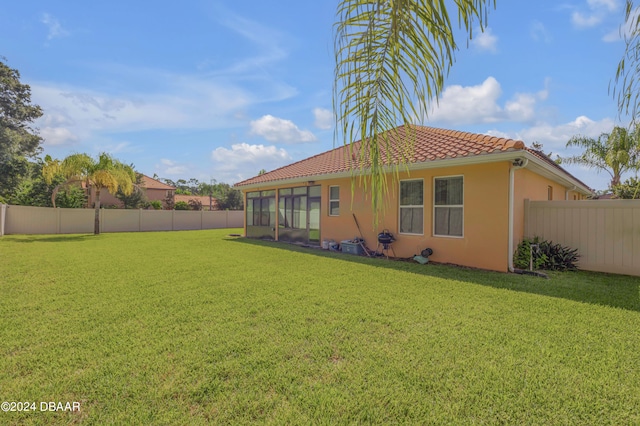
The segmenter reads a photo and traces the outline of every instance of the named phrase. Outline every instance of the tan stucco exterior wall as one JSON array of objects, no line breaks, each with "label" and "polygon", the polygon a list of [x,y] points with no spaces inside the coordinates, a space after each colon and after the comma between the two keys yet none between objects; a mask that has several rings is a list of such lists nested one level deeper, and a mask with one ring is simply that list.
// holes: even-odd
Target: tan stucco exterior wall
[{"label": "tan stucco exterior wall", "polygon": [[[449,263],[500,271],[508,271],[508,206],[509,184],[509,162],[505,162],[431,169],[401,173],[400,179],[422,179],[424,183],[424,229],[422,235],[407,235],[399,233],[399,183],[389,178],[388,189],[377,227],[375,223],[369,193],[359,179],[355,177],[355,186],[352,197],[352,179],[346,178],[316,181],[322,190],[320,240],[349,240],[360,235],[353,216],[355,214],[367,246],[372,249],[377,248],[377,235],[386,228],[397,238],[392,246],[397,257],[411,257],[429,246],[434,252],[430,259],[436,262]],[[433,236],[433,196],[434,177],[462,176],[464,181],[463,237]],[[329,186],[340,186],[340,216],[329,216]],[[259,188],[263,190],[294,187],[303,185],[291,184]]]}]

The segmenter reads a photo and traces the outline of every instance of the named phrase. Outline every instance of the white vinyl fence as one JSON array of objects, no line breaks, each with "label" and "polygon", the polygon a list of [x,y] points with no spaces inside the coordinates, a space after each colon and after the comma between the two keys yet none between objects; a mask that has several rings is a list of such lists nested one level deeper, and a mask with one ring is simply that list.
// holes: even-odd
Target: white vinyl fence
[{"label": "white vinyl fence", "polygon": [[[100,209],[100,220],[101,232],[177,231],[182,230],[194,230],[243,227],[244,211],[185,211],[105,209]],[[69,209],[5,205],[1,204],[0,209],[0,236],[6,234],[53,234],[94,233],[95,209]]]},{"label": "white vinyl fence", "polygon": [[580,256],[579,269],[640,276],[640,200],[597,200],[575,201],[533,201],[525,200],[525,237],[537,237],[577,249]]}]

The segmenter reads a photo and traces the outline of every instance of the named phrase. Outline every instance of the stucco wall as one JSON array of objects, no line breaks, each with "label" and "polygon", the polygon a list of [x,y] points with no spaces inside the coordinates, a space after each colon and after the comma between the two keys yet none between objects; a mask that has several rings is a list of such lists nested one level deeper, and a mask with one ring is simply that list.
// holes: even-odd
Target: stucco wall
[{"label": "stucco wall", "polygon": [[[321,187],[322,194],[320,238],[340,242],[360,235],[353,216],[355,214],[367,246],[372,249],[377,248],[377,234],[386,228],[397,238],[392,246],[397,257],[410,257],[429,247],[435,251],[430,260],[501,271],[506,271],[508,267],[508,206],[509,162],[430,169],[401,174],[399,179],[424,179],[424,233],[420,235],[399,234],[399,183],[389,178],[387,194],[384,198],[377,225],[372,211],[370,192],[359,178],[355,178],[355,187],[352,195],[352,182],[350,178],[316,181]],[[433,193],[434,177],[459,176],[464,178],[464,232],[462,238],[433,236]],[[340,216],[329,216],[329,186],[340,186]],[[281,185],[261,188],[261,190],[287,188],[301,185]]]}]

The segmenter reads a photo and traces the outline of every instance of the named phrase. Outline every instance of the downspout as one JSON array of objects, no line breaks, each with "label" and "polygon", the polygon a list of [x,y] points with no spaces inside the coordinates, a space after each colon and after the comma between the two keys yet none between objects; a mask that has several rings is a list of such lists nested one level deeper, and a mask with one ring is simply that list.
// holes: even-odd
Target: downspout
[{"label": "downspout", "polygon": [[569,200],[569,192],[571,191],[575,191],[577,188],[578,187],[574,185],[572,188],[567,188],[565,191],[565,200]]},{"label": "downspout", "polygon": [[514,227],[514,180],[515,170],[521,169],[527,166],[528,162],[528,159],[516,158],[512,163],[509,172],[509,196],[508,205],[509,209],[508,216],[508,269],[510,273],[514,271],[513,263],[514,243],[513,245]]}]

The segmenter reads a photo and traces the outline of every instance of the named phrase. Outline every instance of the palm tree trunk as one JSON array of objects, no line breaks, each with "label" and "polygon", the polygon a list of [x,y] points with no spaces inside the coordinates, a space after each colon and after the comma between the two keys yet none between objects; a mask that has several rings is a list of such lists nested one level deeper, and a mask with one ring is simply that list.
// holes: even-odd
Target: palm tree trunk
[{"label": "palm tree trunk", "polygon": [[96,189],[95,213],[94,230],[94,235],[99,235],[100,233],[100,222],[99,218],[100,212],[100,189]]}]

